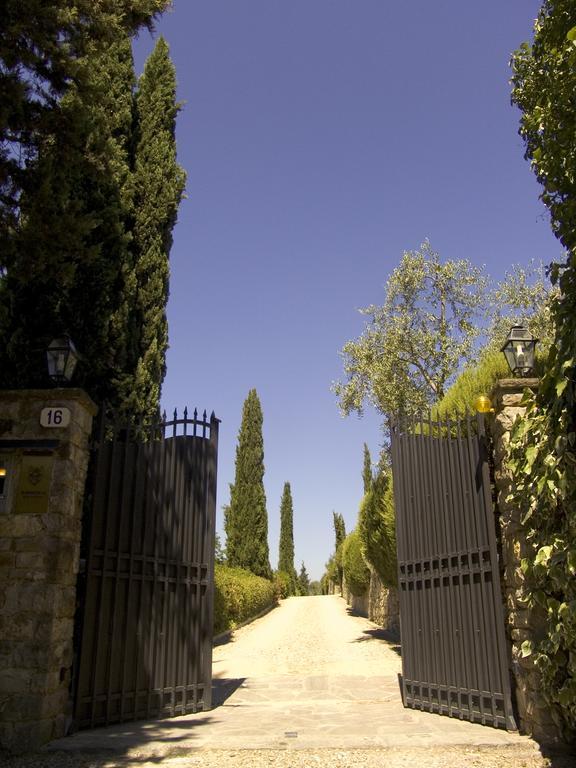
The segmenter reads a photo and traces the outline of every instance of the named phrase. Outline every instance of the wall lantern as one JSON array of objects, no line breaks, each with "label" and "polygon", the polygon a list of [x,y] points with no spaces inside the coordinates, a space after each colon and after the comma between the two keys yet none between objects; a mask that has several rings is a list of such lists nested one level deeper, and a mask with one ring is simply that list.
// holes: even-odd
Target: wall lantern
[{"label": "wall lantern", "polygon": [[480,394],[476,399],[474,403],[475,410],[479,413],[485,414],[493,411],[492,404],[490,398],[484,394]]},{"label": "wall lantern", "polygon": [[53,381],[60,384],[64,384],[71,381],[79,357],[78,353],[71,339],[66,335],[55,339],[49,344],[46,352],[47,356],[48,374]]},{"label": "wall lantern", "polygon": [[534,375],[535,353],[536,344],[539,340],[533,337],[527,328],[517,325],[512,327],[510,332],[504,344],[501,349],[505,356],[509,366],[514,376],[523,377],[528,377]]}]

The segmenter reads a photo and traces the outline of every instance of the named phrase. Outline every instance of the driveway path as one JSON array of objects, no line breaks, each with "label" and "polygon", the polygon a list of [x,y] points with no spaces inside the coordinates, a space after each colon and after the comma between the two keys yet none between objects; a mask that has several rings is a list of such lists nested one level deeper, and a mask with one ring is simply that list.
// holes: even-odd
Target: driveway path
[{"label": "driveway path", "polygon": [[[374,624],[361,617],[350,615],[343,600],[337,596],[290,598],[266,616],[236,632],[231,641],[214,649],[215,699],[220,705],[210,712],[157,722],[135,723],[82,732],[52,744],[54,766],[166,766],[170,768],[241,766],[303,767],[308,766],[349,766],[398,768],[406,766],[473,768],[539,768],[548,764],[529,738],[488,727],[402,708],[397,677],[401,664],[398,645]],[[572,764],[555,761],[555,766]]]}]

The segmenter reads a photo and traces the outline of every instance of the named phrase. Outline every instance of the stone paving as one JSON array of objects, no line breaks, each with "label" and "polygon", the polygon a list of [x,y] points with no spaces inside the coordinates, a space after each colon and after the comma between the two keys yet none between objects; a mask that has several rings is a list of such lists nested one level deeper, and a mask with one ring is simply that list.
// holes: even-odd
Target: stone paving
[{"label": "stone paving", "polygon": [[[124,724],[80,733],[51,744],[50,749],[81,753],[137,754],[141,760],[186,754],[191,756],[199,750],[356,750],[375,749],[500,748],[505,751],[516,750],[518,754],[536,755],[536,745],[525,736],[450,718],[402,708],[397,674],[400,668],[397,646],[382,637],[377,627],[361,617],[347,615],[345,604],[339,597],[291,599],[257,622],[239,631],[232,642],[215,649],[215,701],[220,704],[211,711],[163,721]],[[299,674],[293,654],[299,648],[302,656]]]}]

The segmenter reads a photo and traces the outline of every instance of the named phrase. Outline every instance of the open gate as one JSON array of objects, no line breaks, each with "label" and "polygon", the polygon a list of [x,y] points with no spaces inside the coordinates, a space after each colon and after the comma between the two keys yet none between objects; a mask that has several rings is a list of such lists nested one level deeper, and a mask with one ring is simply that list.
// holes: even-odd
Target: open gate
[{"label": "open gate", "polygon": [[404,423],[397,421],[392,427],[392,456],[397,535],[400,610],[402,641],[402,696],[406,706],[512,730],[516,729],[511,702],[510,683],[493,508],[483,416],[439,423],[427,421]]},{"label": "open gate", "polygon": [[79,729],[130,720],[169,717],[211,708],[211,685],[214,551],[218,424],[215,415],[189,418],[185,409],[183,419],[174,414],[174,419],[148,430],[124,429],[102,419],[92,458],[92,493],[86,512],[84,553],[86,560],[80,610],[80,642],[76,668],[75,724]]}]

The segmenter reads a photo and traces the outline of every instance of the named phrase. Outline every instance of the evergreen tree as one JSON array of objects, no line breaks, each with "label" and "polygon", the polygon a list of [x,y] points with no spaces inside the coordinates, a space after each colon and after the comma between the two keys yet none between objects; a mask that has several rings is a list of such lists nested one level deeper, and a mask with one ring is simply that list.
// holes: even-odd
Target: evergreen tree
[{"label": "evergreen tree", "polygon": [[333,511],[333,519],[335,535],[335,549],[334,560],[338,585],[342,588],[343,573],[342,562],[342,549],[344,541],[346,537],[345,523],[342,514]]},{"label": "evergreen tree", "polygon": [[333,511],[333,519],[335,535],[335,547],[337,551],[340,546],[346,537],[345,523],[342,514]]},{"label": "evergreen tree", "polygon": [[133,363],[122,380],[120,398],[127,412],[143,415],[146,421],[153,421],[159,410],[161,385],[166,371],[165,357],[168,344],[168,328],[166,314],[169,284],[169,254],[172,243],[172,233],[185,183],[185,173],[176,160],[175,126],[177,113],[175,69],[170,59],[168,46],[164,39],[160,38],[146,64],[136,95],[133,187],[134,185],[134,216],[133,233],[135,300],[127,321],[130,325],[129,335],[132,340]]},{"label": "evergreen tree", "polygon": [[364,494],[368,493],[371,487],[372,481],[372,469],[370,452],[366,443],[364,443],[364,451],[363,474],[362,472]]},{"label": "evergreen tree", "polygon": [[231,487],[230,501],[225,520],[227,561],[230,566],[236,566],[244,568],[259,576],[271,578],[268,542],[268,524],[265,492],[263,483],[264,469],[264,456],[262,430],[263,418],[260,402],[256,390],[251,389],[244,403],[236,453],[235,480]]},{"label": "evergreen tree", "polygon": [[305,596],[309,595],[310,581],[304,562],[302,562],[301,568],[298,577],[298,584],[299,590],[301,595]]},{"label": "evergreen tree", "polygon": [[291,578],[295,589],[296,582],[296,573],[294,565],[293,512],[293,506],[290,483],[286,482],[283,489],[280,512],[280,530],[279,549],[278,570],[287,573]]},{"label": "evergreen tree", "polygon": [[127,363],[127,341],[124,318],[129,315],[132,289],[127,225],[132,199],[129,157],[134,76],[130,40],[125,36],[105,46],[91,43],[85,66],[91,73],[83,83],[83,92],[76,86],[70,87],[60,103],[59,132],[41,145],[37,158],[32,165],[34,185],[24,189],[20,202],[21,222],[12,239],[15,246],[7,265],[4,288],[7,304],[0,357],[0,386],[41,386],[45,384],[44,348],[52,337],[68,330],[88,363],[79,369],[77,380],[97,400],[112,398],[117,378]]},{"label": "evergreen tree", "polygon": [[7,266],[15,251],[14,235],[18,233],[21,220],[20,200],[23,193],[34,188],[35,166],[38,150],[56,140],[70,128],[69,115],[62,113],[62,96],[73,86],[86,97],[92,89],[90,60],[87,54],[94,45],[102,48],[134,32],[143,25],[151,27],[154,17],[168,6],[169,0],[77,0],[29,0],[22,2],[12,0],[2,3],[2,24],[0,39],[0,273]]},{"label": "evergreen tree", "polygon": [[84,387],[98,403],[105,400],[127,419],[151,421],[158,415],[161,384],[164,376],[167,335],[165,308],[168,292],[168,259],[172,232],[184,182],[184,173],[176,162],[174,124],[178,108],[175,101],[175,75],[166,44],[161,38],[147,63],[136,97],[131,42],[127,34],[106,44],[92,42],[87,48],[85,68],[89,71],[80,88],[72,85],[61,99],[59,115],[60,132],[41,146],[36,160],[32,164],[34,185],[26,189],[20,200],[22,223],[11,240],[14,246],[0,290],[3,308],[0,314],[0,387],[44,386],[46,379],[43,351],[51,338],[69,331],[87,364],[79,366],[74,382]]}]

